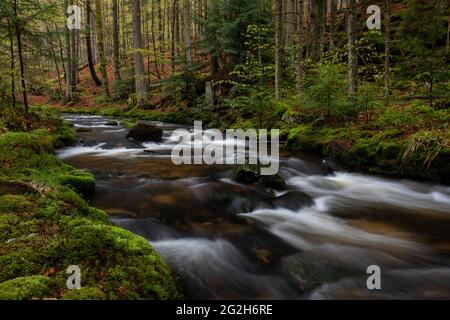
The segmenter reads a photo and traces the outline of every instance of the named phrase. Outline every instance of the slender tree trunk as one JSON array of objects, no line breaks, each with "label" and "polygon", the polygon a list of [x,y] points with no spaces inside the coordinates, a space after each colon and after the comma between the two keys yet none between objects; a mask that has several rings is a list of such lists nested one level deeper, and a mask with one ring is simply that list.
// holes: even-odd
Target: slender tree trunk
[{"label": "slender tree trunk", "polygon": [[17,107],[16,106],[15,85],[15,62],[14,47],[13,32],[10,19],[8,16],[7,20],[8,24],[8,31],[10,46],[10,54],[11,62],[10,66],[11,78],[11,96],[13,108]]},{"label": "slender tree trunk", "polygon": [[159,69],[159,61],[158,56],[159,54],[157,49],[155,31],[155,5],[155,0],[152,0],[151,11],[152,13],[151,18],[152,24],[151,22],[152,36],[153,50],[154,54],[154,58],[155,70],[159,81],[160,79],[161,81],[161,75]]},{"label": "slender tree trunk", "polygon": [[91,37],[92,29],[91,17],[92,13],[91,4],[91,0],[86,0],[86,46],[88,65],[90,72],[92,78],[96,86],[100,87],[102,84],[96,73],[93,59],[92,48],[92,41]]},{"label": "slender tree trunk", "polygon": [[389,86],[390,78],[390,37],[391,39],[390,32],[390,0],[385,0],[385,13],[384,17],[385,31],[385,57],[384,76],[384,80],[385,102],[387,106],[389,104],[390,94],[390,84]]},{"label": "slender tree trunk", "polygon": [[304,25],[304,0],[297,0],[297,42],[296,61],[296,86],[298,91],[303,91],[303,59],[304,41],[303,37]]},{"label": "slender tree trunk", "polygon": [[22,29],[21,31],[20,21],[18,21],[18,15],[17,0],[14,0],[13,4],[14,8],[14,13],[16,21],[16,31],[17,43],[19,59],[20,67],[20,74],[22,89],[23,101],[26,113],[27,111],[28,113],[28,106],[27,91],[25,79],[24,74],[24,65],[23,52],[21,35]]},{"label": "slender tree trunk", "polygon": [[101,0],[95,0],[95,8],[96,28],[98,41],[98,45],[100,61],[100,70],[103,78],[102,82],[105,92],[108,97],[110,96],[108,76],[107,75],[107,61],[105,51],[104,34],[103,21],[102,8],[102,4]]},{"label": "slender tree trunk", "polygon": [[145,79],[145,68],[144,64],[143,55],[141,51],[139,51],[143,49],[142,41],[141,20],[141,0],[132,0],[132,15],[133,37],[134,58],[135,78],[136,87],[137,105],[138,107],[142,107],[145,105],[145,101],[147,92],[147,87]]},{"label": "slender tree trunk", "polygon": [[192,50],[191,29],[191,13],[190,0],[182,0],[184,1],[183,5],[184,25],[184,30],[185,52],[185,59],[187,64],[191,64],[192,62]]},{"label": "slender tree trunk", "polygon": [[[65,29],[65,66],[66,64],[65,71],[65,80],[66,86],[65,99],[64,97],[65,102],[73,101],[73,97],[72,74],[72,61],[71,38],[71,33],[66,24]],[[64,10],[67,10],[69,4],[69,0],[65,0],[64,5]]]},{"label": "slender tree trunk", "polygon": [[447,56],[450,52],[450,16],[449,14],[448,21],[447,37],[446,50]]},{"label": "slender tree trunk", "polygon": [[53,37],[51,33],[47,23],[45,23],[49,39],[49,43],[52,57],[54,63],[58,81],[58,86],[59,94],[62,95],[61,77],[59,67],[58,62],[53,44]]},{"label": "slender tree trunk", "polygon": [[354,97],[357,93],[357,89],[358,81],[357,77],[358,67],[356,47],[356,29],[355,31],[357,20],[357,7],[356,0],[350,0],[350,7],[348,13],[347,27],[348,49],[348,59],[349,81],[349,94]]},{"label": "slender tree trunk", "polygon": [[325,0],[313,0],[310,4],[310,42],[310,56],[313,62],[319,62],[322,57],[323,53],[324,43],[324,24],[325,20],[324,11],[324,6]]},{"label": "slender tree trunk", "polygon": [[275,38],[276,42],[275,53],[275,93],[276,99],[281,99],[282,72],[282,67],[283,35],[283,27],[282,23],[283,9],[282,0],[276,0],[275,5],[275,34],[276,32]]},{"label": "slender tree trunk", "polygon": [[171,49],[172,71],[172,75],[175,75],[176,67],[176,34],[177,30],[176,25],[176,20],[178,12],[178,4],[177,0],[173,0],[172,13],[172,30]]},{"label": "slender tree trunk", "polygon": [[112,0],[112,12],[113,18],[112,16],[113,28],[113,44],[114,66],[114,71],[115,79],[116,81],[121,80],[120,70],[120,66],[119,37],[119,26],[118,19],[119,21],[118,8],[118,0]]},{"label": "slender tree trunk", "polygon": [[[64,80],[66,83],[66,67],[64,61],[63,46],[60,35],[56,38],[58,39],[59,51],[59,56],[61,63],[63,71],[64,76]],[[56,23],[54,23],[54,26],[55,30],[58,30],[58,27]]]},{"label": "slender tree trunk", "polygon": [[124,5],[125,0],[121,0],[121,8],[120,12],[121,16],[121,21],[122,41],[122,60],[124,65],[126,65],[127,60],[126,59],[126,53],[128,46],[127,37],[127,33],[126,14],[126,5]]},{"label": "slender tree trunk", "polygon": [[330,13],[329,32],[329,48],[332,53],[335,49],[335,39],[336,11],[336,0],[330,0]]}]

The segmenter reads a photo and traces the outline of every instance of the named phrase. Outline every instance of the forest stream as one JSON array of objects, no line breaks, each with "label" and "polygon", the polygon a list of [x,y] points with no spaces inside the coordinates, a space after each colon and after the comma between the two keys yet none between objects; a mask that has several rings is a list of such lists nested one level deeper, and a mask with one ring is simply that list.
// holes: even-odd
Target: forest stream
[{"label": "forest stream", "polygon": [[[450,187],[409,180],[402,180],[357,173],[341,172],[331,173],[324,168],[318,156],[281,151],[280,172],[288,184],[287,191],[278,192],[236,183],[230,179],[231,166],[185,165],[177,166],[171,163],[170,153],[178,138],[171,133],[181,126],[163,123],[154,123],[164,130],[163,142],[138,144],[125,138],[128,130],[121,126],[108,126],[109,119],[100,116],[64,115],[64,118],[85,132],[79,133],[79,145],[58,150],[58,155],[65,162],[79,169],[87,170],[95,174],[97,181],[96,193],[90,201],[92,205],[106,211],[110,216],[113,223],[142,236],[150,242],[170,266],[187,299],[399,299],[413,298],[436,299],[450,297]],[[382,273],[382,289],[370,291],[366,287],[367,269],[371,265],[379,265]]]}]

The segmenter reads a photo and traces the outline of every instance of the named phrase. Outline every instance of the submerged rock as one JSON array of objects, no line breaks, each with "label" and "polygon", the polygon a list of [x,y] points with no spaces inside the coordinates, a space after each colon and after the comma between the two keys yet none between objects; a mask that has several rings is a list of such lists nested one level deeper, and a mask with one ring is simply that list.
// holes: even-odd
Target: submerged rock
[{"label": "submerged rock", "polygon": [[280,190],[285,189],[286,183],[282,177],[278,174],[267,176],[261,175],[261,167],[258,165],[249,165],[247,164],[238,166],[234,169],[231,175],[231,179],[237,182],[245,184],[258,185],[274,189]]},{"label": "submerged rock", "polygon": [[137,141],[151,141],[158,142],[162,141],[163,131],[163,130],[152,125],[147,124],[143,123],[139,123],[133,127],[129,132],[127,136],[127,138],[136,140]]},{"label": "submerged rock", "polygon": [[88,128],[78,128],[77,130],[76,128],[76,133],[89,133],[93,132],[93,130]]},{"label": "submerged rock", "polygon": [[116,121],[110,121],[106,123],[106,126],[116,126],[114,127],[119,126],[119,123]]},{"label": "submerged rock", "polygon": [[283,208],[294,211],[301,209],[305,207],[311,206],[315,203],[312,197],[305,193],[300,191],[290,191],[272,200],[271,203],[275,208]]}]

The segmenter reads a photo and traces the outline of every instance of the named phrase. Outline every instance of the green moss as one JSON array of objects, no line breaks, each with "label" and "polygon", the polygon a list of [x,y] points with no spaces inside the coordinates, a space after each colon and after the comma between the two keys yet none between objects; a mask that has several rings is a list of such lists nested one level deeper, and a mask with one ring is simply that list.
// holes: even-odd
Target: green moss
[{"label": "green moss", "polygon": [[40,267],[38,266],[32,261],[28,258],[34,253],[29,248],[21,252],[15,252],[1,255],[0,258],[0,281],[4,281],[8,280],[13,279],[17,277],[35,274],[39,273]]},{"label": "green moss", "polygon": [[23,212],[28,210],[32,210],[33,206],[33,204],[27,200],[25,196],[13,195],[5,195],[0,197],[0,212],[7,213],[11,212],[18,213]]},{"label": "green moss", "polygon": [[32,276],[28,277],[22,277],[7,281],[0,284],[0,300],[23,300],[35,298],[42,298],[47,297],[51,294],[50,285],[50,280],[48,277],[40,276]]},{"label": "green moss", "polygon": [[58,180],[61,185],[66,186],[73,188],[76,192],[85,197],[92,196],[95,192],[95,178],[92,174],[75,170],[69,175],[61,175]]},{"label": "green moss", "polygon": [[104,292],[98,288],[82,288],[78,290],[72,290],[68,291],[62,296],[62,300],[105,300],[106,296]]}]

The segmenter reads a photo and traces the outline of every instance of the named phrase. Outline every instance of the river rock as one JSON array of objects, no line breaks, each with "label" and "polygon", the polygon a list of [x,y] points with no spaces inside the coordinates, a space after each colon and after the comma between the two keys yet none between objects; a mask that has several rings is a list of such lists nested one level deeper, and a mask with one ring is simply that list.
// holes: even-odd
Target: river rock
[{"label": "river rock", "polygon": [[332,173],[338,170],[338,167],[335,161],[332,158],[322,159],[322,166],[327,170]]},{"label": "river rock", "polygon": [[115,127],[119,126],[119,123],[116,121],[110,121],[106,123],[106,126],[111,126]]},{"label": "river rock", "polygon": [[152,125],[147,124],[143,123],[139,123],[133,127],[129,132],[127,136],[127,138],[132,139],[138,141],[151,141],[158,142],[162,141],[163,131],[163,130]]},{"label": "river rock", "polygon": [[305,193],[300,191],[290,191],[276,198],[271,201],[272,206],[276,208],[285,208],[292,211],[296,211],[305,207],[311,206],[315,203],[312,197]]},{"label": "river rock", "polygon": [[237,182],[245,184],[258,185],[273,189],[282,190],[286,188],[286,184],[283,178],[278,174],[269,176],[265,176],[261,175],[261,167],[258,165],[249,165],[247,164],[238,166],[234,169],[231,175],[231,179]]}]

